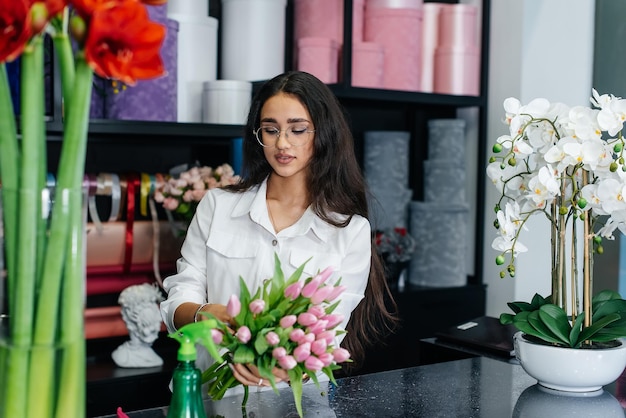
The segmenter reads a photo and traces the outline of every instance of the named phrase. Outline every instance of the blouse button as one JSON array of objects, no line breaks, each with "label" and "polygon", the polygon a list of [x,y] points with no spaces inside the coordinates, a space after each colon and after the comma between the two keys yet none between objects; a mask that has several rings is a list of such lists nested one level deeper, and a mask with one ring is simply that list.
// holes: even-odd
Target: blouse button
[{"label": "blouse button", "polygon": [[279,243],[278,242],[275,238],[273,241],[272,239],[272,245],[275,246]]}]

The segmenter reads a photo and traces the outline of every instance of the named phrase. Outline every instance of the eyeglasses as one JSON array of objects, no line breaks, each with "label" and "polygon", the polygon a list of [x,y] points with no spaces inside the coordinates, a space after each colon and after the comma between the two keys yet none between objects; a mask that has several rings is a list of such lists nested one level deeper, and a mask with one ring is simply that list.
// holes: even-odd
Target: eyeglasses
[{"label": "eyeglasses", "polygon": [[310,134],[315,132],[315,130],[309,130],[307,126],[292,126],[286,129],[282,130],[272,126],[262,126],[253,132],[259,144],[264,147],[268,148],[275,147],[277,142],[280,137],[281,132],[285,132],[285,138],[289,144],[295,147],[301,146],[307,143],[311,136]]}]

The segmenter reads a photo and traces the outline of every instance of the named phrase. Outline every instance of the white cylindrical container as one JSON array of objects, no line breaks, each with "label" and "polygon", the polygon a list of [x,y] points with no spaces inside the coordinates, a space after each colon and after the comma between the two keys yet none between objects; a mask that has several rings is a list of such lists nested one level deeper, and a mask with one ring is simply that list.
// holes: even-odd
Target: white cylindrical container
[{"label": "white cylindrical container", "polygon": [[166,4],[167,4],[167,10],[168,14],[179,14],[193,16],[209,16],[209,0],[168,0]]},{"label": "white cylindrical container", "polygon": [[338,78],[339,43],[335,39],[325,38],[308,37],[299,39],[297,44],[298,48],[297,69],[306,72],[311,73],[325,83],[329,84],[337,82]]},{"label": "white cylindrical container", "polygon": [[270,79],[284,71],[285,24],[286,0],[222,0],[221,65],[221,78],[233,80],[257,81]]},{"label": "white cylindrical container", "polygon": [[177,117],[178,122],[202,122],[202,82],[209,80],[216,80],[217,74],[218,20],[212,17],[204,16],[192,16],[181,14],[168,14],[168,18],[179,21],[177,67],[178,77],[177,96],[178,94]]},{"label": "white cylindrical container", "polygon": [[247,116],[251,102],[252,88],[252,83],[246,81],[234,80],[214,80],[204,82],[202,96],[202,111],[204,123],[244,125],[246,122]]}]

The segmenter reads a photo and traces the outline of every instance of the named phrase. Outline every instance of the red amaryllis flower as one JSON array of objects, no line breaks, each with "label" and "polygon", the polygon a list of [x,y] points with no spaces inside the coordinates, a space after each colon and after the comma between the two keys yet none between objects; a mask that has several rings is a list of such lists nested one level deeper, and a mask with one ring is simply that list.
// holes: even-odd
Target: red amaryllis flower
[{"label": "red amaryllis flower", "polygon": [[167,0],[141,0],[143,4],[154,6],[162,5],[167,3]]},{"label": "red amaryllis flower", "polygon": [[150,21],[148,13],[144,5],[135,1],[126,1],[97,8],[91,16],[85,48],[85,57],[96,73],[102,77],[116,79],[133,86],[137,79],[146,79],[158,77],[164,73],[164,66],[159,52],[165,36],[166,30],[164,26]]},{"label": "red amaryllis flower", "polygon": [[109,3],[119,2],[126,1],[137,1],[135,0],[68,0],[68,2],[72,7],[79,15],[85,19],[89,19],[95,10],[100,7]]},{"label": "red amaryllis flower", "polygon": [[20,55],[31,35],[31,17],[29,12],[30,8],[29,2],[25,0],[0,0],[0,62],[11,61]]}]

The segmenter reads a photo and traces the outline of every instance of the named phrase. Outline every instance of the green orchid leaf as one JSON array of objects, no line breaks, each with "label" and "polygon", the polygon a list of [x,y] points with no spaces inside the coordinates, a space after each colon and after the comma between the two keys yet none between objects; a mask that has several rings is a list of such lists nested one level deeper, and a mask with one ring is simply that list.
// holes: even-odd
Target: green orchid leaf
[{"label": "green orchid leaf", "polygon": [[621,299],[609,299],[594,303],[595,310],[594,308],[593,311],[592,322],[596,322],[603,317],[613,313],[619,313],[621,312],[626,313],[626,301]]},{"label": "green orchid leaf", "polygon": [[618,292],[611,290],[605,289],[607,290],[603,290],[593,297],[592,302],[594,305],[601,302],[611,300],[621,300],[622,298],[620,294]]},{"label": "green orchid leaf", "polygon": [[524,333],[529,335],[534,336],[544,341],[557,344],[561,344],[563,343],[553,336],[548,329],[544,327],[544,331],[539,330],[532,325],[529,320],[529,316],[534,316],[535,320],[538,316],[538,311],[532,312],[521,312],[514,317],[514,323],[515,327]]},{"label": "green orchid leaf", "polygon": [[549,329],[551,333],[564,343],[569,345],[570,343],[569,336],[571,331],[571,327],[567,315],[563,309],[553,304],[545,304],[539,309],[538,314],[543,324]]},{"label": "green orchid leaf", "polygon": [[588,327],[583,329],[578,340],[583,341],[587,340],[596,341],[594,335],[599,331],[607,326],[607,325],[620,319],[622,317],[616,313],[612,313],[602,318],[598,321],[593,323],[592,325]]},{"label": "green orchid leaf", "polygon": [[522,302],[519,301],[515,302],[511,302],[507,303],[507,305],[513,312],[517,314],[517,313],[526,312],[534,310],[533,306],[526,302]]},{"label": "green orchid leaf", "polygon": [[582,324],[585,316],[582,312],[576,319],[574,323],[570,332],[569,338],[570,346],[574,348],[578,348],[580,344],[579,336],[582,328]]},{"label": "green orchid leaf", "polygon": [[545,297],[541,296],[537,292],[533,297],[531,301],[531,305],[533,309],[534,310],[538,309],[542,306],[551,303],[551,296]]},{"label": "green orchid leaf", "polygon": [[508,325],[513,323],[514,315],[506,313],[502,313],[499,318],[501,324],[504,325]]}]

